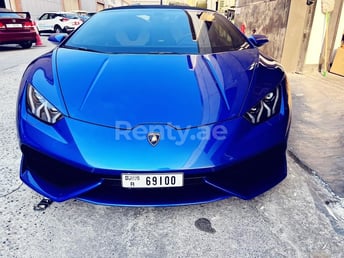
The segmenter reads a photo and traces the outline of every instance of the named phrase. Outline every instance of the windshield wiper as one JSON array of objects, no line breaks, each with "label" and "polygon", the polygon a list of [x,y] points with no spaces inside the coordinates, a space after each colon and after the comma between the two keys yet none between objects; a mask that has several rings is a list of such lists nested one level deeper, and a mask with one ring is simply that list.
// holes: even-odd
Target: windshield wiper
[{"label": "windshield wiper", "polygon": [[104,52],[88,48],[84,47],[77,47],[65,45],[61,46],[61,47],[69,49],[79,50],[83,51],[92,52],[100,53],[104,53]]}]

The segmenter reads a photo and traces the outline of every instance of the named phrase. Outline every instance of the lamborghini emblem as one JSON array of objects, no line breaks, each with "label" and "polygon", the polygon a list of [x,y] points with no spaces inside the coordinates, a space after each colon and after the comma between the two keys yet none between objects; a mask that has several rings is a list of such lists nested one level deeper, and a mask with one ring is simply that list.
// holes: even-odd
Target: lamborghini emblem
[{"label": "lamborghini emblem", "polygon": [[149,133],[147,136],[147,139],[150,144],[154,147],[155,146],[159,143],[160,139],[160,133],[151,132],[153,133]]}]

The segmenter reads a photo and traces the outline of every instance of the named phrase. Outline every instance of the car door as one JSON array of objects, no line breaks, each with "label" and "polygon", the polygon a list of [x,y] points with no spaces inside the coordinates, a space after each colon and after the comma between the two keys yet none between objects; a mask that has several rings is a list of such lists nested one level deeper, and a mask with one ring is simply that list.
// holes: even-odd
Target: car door
[{"label": "car door", "polygon": [[55,27],[58,23],[57,19],[59,18],[59,15],[55,13],[50,13],[49,16],[49,18],[47,22],[48,26],[50,31],[54,31]]},{"label": "car door", "polygon": [[55,22],[54,18],[56,17],[56,14],[52,13],[46,13],[42,15],[37,21],[38,30],[41,31],[53,31],[54,29]]},{"label": "car door", "polygon": [[39,18],[36,22],[36,24],[38,28],[39,31],[45,31],[49,30],[49,13],[44,13],[43,15],[39,17]]}]

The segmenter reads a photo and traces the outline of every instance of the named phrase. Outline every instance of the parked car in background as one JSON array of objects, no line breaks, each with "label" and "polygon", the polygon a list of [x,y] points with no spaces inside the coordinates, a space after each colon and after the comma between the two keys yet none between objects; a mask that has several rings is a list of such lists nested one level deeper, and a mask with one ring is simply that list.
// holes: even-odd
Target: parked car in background
[{"label": "parked car in background", "polygon": [[81,14],[79,15],[78,15],[80,19],[84,22],[86,22],[91,16],[87,14]]},{"label": "parked car in background", "polygon": [[77,14],[73,12],[47,12],[40,16],[38,20],[37,21],[37,26],[40,33],[43,32],[52,32],[59,33],[64,32],[68,33],[72,31],[81,25],[83,22]]},{"label": "parked car in background", "polygon": [[87,21],[91,16],[95,14],[94,12],[89,12],[82,10],[73,10],[72,12],[76,13],[83,22]]},{"label": "parked car in background", "polygon": [[0,44],[18,44],[24,48],[31,48],[32,44],[36,42],[36,34],[33,22],[32,23],[31,17],[29,12],[14,12],[8,9],[0,8]]}]

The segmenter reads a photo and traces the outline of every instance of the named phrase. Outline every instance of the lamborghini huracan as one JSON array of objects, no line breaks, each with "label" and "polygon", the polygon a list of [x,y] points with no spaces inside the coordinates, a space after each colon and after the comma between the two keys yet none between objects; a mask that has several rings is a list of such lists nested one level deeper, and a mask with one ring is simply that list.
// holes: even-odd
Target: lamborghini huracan
[{"label": "lamborghini huracan", "polygon": [[71,34],[52,34],[49,39],[57,45],[55,49],[35,59],[25,70],[20,85],[17,110],[17,128],[22,157],[19,176],[25,184],[45,197],[58,202],[75,199],[103,205],[134,206],[164,206],[185,205],[210,202],[233,196],[247,200],[258,196],[281,182],[287,175],[286,150],[291,118],[291,101],[287,77],[281,65],[259,51],[258,47],[269,41],[264,35],[246,36],[224,16],[211,10],[182,6],[128,6],[109,9],[97,13]]}]

